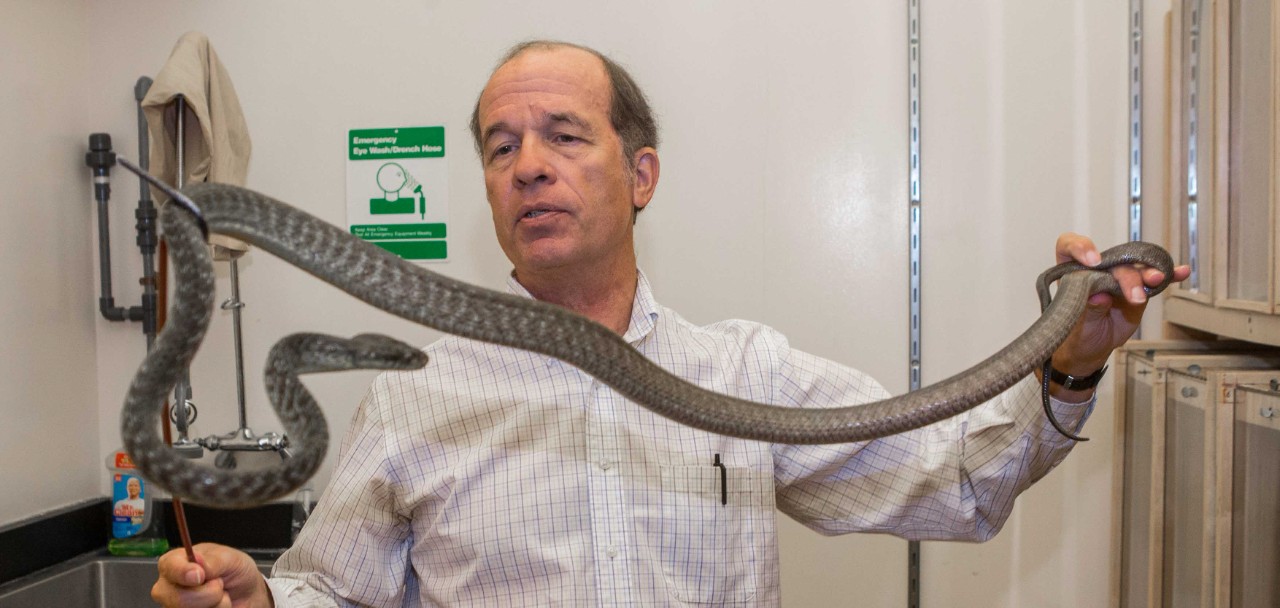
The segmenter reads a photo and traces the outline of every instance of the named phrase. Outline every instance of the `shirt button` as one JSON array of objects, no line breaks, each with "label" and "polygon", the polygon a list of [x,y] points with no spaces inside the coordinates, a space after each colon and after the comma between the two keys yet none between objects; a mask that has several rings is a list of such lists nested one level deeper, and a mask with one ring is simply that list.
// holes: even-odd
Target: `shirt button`
[{"label": "shirt button", "polygon": [[602,459],[599,463],[599,467],[603,470],[608,470],[611,468],[612,464],[608,459]]},{"label": "shirt button", "polygon": [[618,550],[615,545],[609,544],[606,550],[606,554],[610,559],[615,558],[618,554]]}]

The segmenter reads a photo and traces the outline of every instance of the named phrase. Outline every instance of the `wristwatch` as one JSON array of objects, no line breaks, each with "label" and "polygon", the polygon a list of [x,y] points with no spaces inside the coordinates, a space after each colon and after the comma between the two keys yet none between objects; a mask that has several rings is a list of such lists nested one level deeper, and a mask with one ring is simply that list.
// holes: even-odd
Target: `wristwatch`
[{"label": "wristwatch", "polygon": [[1084,376],[1075,376],[1064,373],[1051,367],[1050,370],[1050,376],[1051,380],[1068,390],[1085,390],[1094,388],[1099,382],[1109,367],[1105,366],[1088,375]]}]

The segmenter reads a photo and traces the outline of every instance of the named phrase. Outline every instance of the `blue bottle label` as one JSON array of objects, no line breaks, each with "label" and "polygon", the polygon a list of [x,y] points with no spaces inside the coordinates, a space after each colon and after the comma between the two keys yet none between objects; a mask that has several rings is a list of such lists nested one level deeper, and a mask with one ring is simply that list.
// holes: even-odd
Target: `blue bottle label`
[{"label": "blue bottle label", "polygon": [[135,536],[141,532],[145,521],[145,483],[141,478],[135,475],[118,473],[114,475],[113,490],[112,532],[115,538],[125,538]]}]

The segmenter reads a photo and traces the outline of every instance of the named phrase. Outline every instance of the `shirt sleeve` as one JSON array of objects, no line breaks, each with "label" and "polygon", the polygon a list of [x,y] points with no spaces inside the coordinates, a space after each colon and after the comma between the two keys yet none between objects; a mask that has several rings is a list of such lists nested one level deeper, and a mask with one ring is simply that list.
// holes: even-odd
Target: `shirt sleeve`
[{"label": "shirt sleeve", "polygon": [[[1015,498],[1064,459],[1074,442],[1055,431],[1043,411],[1038,383],[1032,374],[1003,393],[965,413],[919,429],[868,442],[820,446],[774,445],[773,452],[779,509],[819,533],[882,532],[913,540],[988,540],[998,532],[1011,513]],[[782,339],[775,386],[775,403],[795,407],[833,407],[879,400],[890,396],[878,383],[860,372],[790,348]],[[1095,403],[1069,404],[1053,400],[1051,406],[1065,429],[1080,429]]]},{"label": "shirt sleeve", "polygon": [[275,565],[268,583],[277,608],[293,606],[352,606],[399,607],[410,584],[406,581],[411,533],[409,518],[398,508],[396,489],[399,485],[389,458],[381,414],[387,385],[381,376],[373,385],[357,411],[341,449],[337,465],[329,485],[292,547],[282,555]]}]

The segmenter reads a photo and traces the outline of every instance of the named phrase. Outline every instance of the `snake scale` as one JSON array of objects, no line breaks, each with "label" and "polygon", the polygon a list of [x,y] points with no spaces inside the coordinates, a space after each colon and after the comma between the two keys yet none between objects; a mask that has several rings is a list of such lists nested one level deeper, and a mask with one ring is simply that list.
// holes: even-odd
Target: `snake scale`
[{"label": "snake scale", "polygon": [[[209,230],[241,239],[302,269],[373,306],[409,320],[458,336],[538,352],[577,366],[641,406],[686,425],[723,435],[786,444],[825,444],[870,440],[921,427],[963,412],[1007,389],[1049,358],[1074,326],[1092,292],[1120,292],[1113,275],[1067,262],[1041,274],[1043,315],[1023,334],[981,364],[929,387],[875,403],[816,409],[786,408],[737,399],[699,388],[659,368],[607,328],[560,307],[470,285],[421,268],[284,203],[246,189],[220,184],[195,184],[182,191],[197,205]],[[215,298],[213,265],[198,217],[177,204],[167,204],[160,217],[171,253],[176,285],[168,321],[131,383],[122,414],[124,445],[144,475],[185,500],[223,507],[247,507],[280,497],[301,486],[318,469],[327,448],[328,435],[324,417],[295,374],[338,369],[414,369],[426,364],[424,353],[385,336],[360,336],[351,340],[308,334],[287,337],[274,348],[267,365],[267,385],[294,455],[264,472],[211,469],[181,457],[163,443],[156,424],[166,397],[198,349],[211,318]],[[1103,268],[1135,262],[1160,269],[1166,282],[1148,290],[1151,295],[1161,292],[1173,275],[1172,260],[1162,248],[1144,243],[1127,243],[1103,252]],[[1049,300],[1047,284],[1058,280],[1057,295]]]}]

